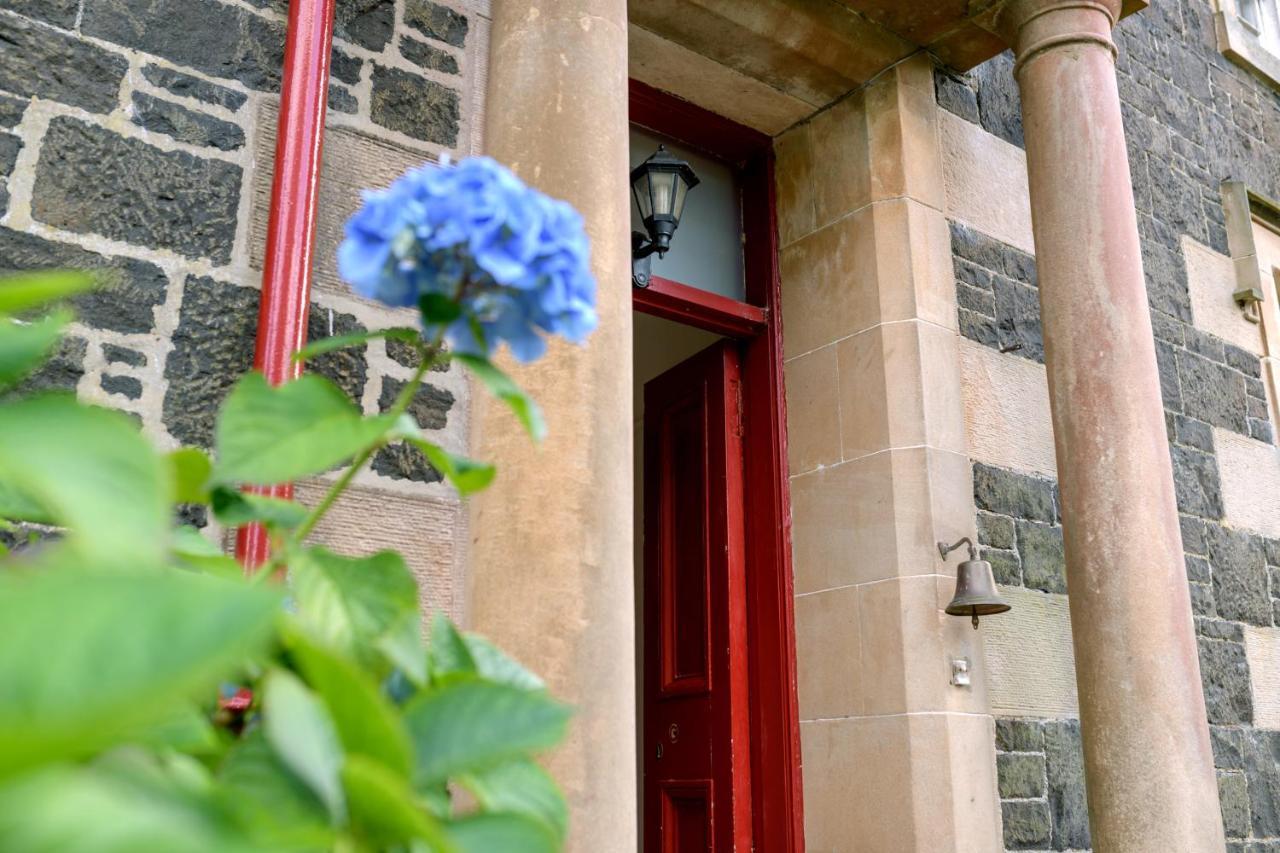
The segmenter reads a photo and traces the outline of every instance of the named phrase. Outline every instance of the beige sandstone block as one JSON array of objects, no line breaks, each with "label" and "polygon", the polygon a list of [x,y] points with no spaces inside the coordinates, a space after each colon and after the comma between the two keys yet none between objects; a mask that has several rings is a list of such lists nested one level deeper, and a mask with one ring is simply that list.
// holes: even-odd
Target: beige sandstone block
[{"label": "beige sandstone block", "polygon": [[[361,556],[389,549],[400,551],[417,580],[425,620],[438,609],[458,620],[463,616],[464,552],[467,535],[466,513],[457,499],[414,497],[356,486],[343,495],[316,528],[310,539],[344,555]],[[296,498],[306,505],[316,505],[330,485],[318,479],[297,483]]]},{"label": "beige sandstone block", "polygon": [[1000,849],[993,760],[987,748],[994,737],[992,720],[987,716],[922,714],[801,723],[804,768],[806,849],[814,853],[899,853],[903,851],[972,851],[984,853]]},{"label": "beige sandstone block", "polygon": [[807,122],[792,129],[774,139],[776,202],[780,244],[786,246],[815,229],[815,163],[812,150],[811,127]]},{"label": "beige sandstone block", "polygon": [[782,309],[785,326],[784,346],[786,358],[799,355],[872,326],[879,320],[879,299],[876,286],[877,266],[877,248],[872,208],[865,209],[796,241],[781,252]]},{"label": "beige sandstone block", "polygon": [[1263,729],[1280,730],[1280,629],[1255,627],[1245,625],[1244,630],[1245,651],[1249,666],[1252,693],[1255,726]]},{"label": "beige sandstone block", "polygon": [[871,174],[867,134],[867,116],[864,90],[859,90],[817,115],[810,124],[811,141],[814,161],[821,170],[821,176],[815,180],[814,192],[815,224],[820,227],[864,206],[872,199]]},{"label": "beige sandstone block", "polygon": [[840,411],[836,345],[828,345],[786,362],[784,372],[784,380],[787,405],[789,469],[794,475],[841,461]]},{"label": "beige sandstone block", "polygon": [[631,77],[661,90],[673,93],[699,106],[770,135],[775,135],[813,112],[814,107],[757,79],[751,77],[634,24],[628,27],[629,71]]},{"label": "beige sandstone block", "polygon": [[948,217],[960,220],[989,235],[1029,253],[1034,253],[1025,153],[974,124],[946,111],[940,111],[938,121],[946,196],[945,209]]},{"label": "beige sandstone block", "polygon": [[942,569],[935,543],[973,535],[971,468],[966,456],[925,447],[881,452],[792,478],[794,580],[797,594],[897,577],[934,574],[954,569]]},{"label": "beige sandstone block", "polygon": [[844,587],[798,596],[795,600],[795,622],[798,702],[801,720],[857,715],[862,712],[862,652],[860,641],[858,587]]},{"label": "beige sandstone block", "polygon": [[[963,619],[946,615],[943,610],[954,591],[953,578],[926,575],[888,580],[859,586],[859,619],[862,639],[863,713],[868,716],[920,712],[986,713],[987,696],[979,668],[982,660],[981,636]],[[951,685],[952,660],[967,659],[973,668],[970,687]]]},{"label": "beige sandstone block", "polygon": [[1232,259],[1215,251],[1184,235],[1180,241],[1186,265],[1188,286],[1194,323],[1197,328],[1215,335],[1254,354],[1262,354],[1262,342],[1259,325],[1247,321],[1231,296],[1238,286]]},{"label": "beige sandstone block", "polygon": [[982,619],[988,674],[987,678],[991,713],[998,715],[1055,717],[1078,717],[1078,704],[1068,601],[1067,596],[1050,594],[1016,587],[1000,587],[1000,593],[1012,606],[1011,611]]},{"label": "beige sandstone block", "polygon": [[[426,154],[376,138],[345,127],[327,126],[325,132],[317,209],[314,274],[314,287],[349,296],[350,290],[337,275],[336,250],[342,239],[345,220],[360,206],[360,190],[385,187],[407,169],[435,159]],[[250,225],[250,265],[260,271],[264,260],[275,152],[274,145],[278,108],[275,103],[264,101],[260,109],[256,134],[255,166],[252,178],[252,209]]]},{"label": "beige sandstone block", "polygon": [[1272,537],[1280,537],[1280,451],[1275,446],[1254,440],[1229,430],[1213,428],[1226,522],[1233,526],[1243,528]]},{"label": "beige sandstone block", "polygon": [[959,453],[965,450],[960,389],[948,377],[958,359],[958,338],[953,332],[928,323],[905,321],[880,325],[837,343],[843,449],[846,460],[889,448],[928,446]]},{"label": "beige sandstone block", "polygon": [[973,459],[995,465],[1056,477],[1056,462],[1045,366],[1017,356],[1000,353],[986,346],[964,339],[959,342],[965,426],[969,453]]}]

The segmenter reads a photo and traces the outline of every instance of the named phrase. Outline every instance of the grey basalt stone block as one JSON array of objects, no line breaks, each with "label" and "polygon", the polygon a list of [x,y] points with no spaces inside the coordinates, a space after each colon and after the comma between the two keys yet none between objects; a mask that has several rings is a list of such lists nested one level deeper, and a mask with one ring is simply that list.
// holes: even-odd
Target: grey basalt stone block
[{"label": "grey basalt stone block", "polygon": [[1008,850],[1042,850],[1049,846],[1052,836],[1052,827],[1049,805],[1045,801],[1029,800],[1001,802],[1004,847]]},{"label": "grey basalt stone block", "polygon": [[55,117],[50,123],[37,167],[32,209],[35,220],[78,233],[95,233],[141,246],[168,249],[189,257],[208,257],[218,263],[229,262],[236,229],[242,170],[238,165],[218,160],[200,158],[186,152],[164,150],[69,117]]},{"label": "grey basalt stone block", "polygon": [[1184,351],[1177,354],[1177,361],[1183,408],[1187,415],[1247,435],[1246,412],[1246,378],[1238,372],[1200,356]]},{"label": "grey basalt stone block", "polygon": [[1219,773],[1217,778],[1219,799],[1225,835],[1229,838],[1245,838],[1250,834],[1251,826],[1250,806],[1246,779],[1244,775],[1239,773]]},{"label": "grey basalt stone block", "polygon": [[1212,569],[1214,597],[1220,617],[1254,625],[1270,627],[1272,623],[1271,604],[1265,555],[1261,538],[1243,531],[1212,525],[1206,531],[1209,559]]},{"label": "grey basalt stone block", "polygon": [[103,256],[66,243],[54,242],[37,236],[0,227],[0,276],[23,270],[62,268],[99,271],[108,283],[107,288],[82,295],[72,301],[80,320],[93,327],[124,333],[144,333],[152,331],[154,326],[154,308],[164,302],[167,288],[167,278],[161,269],[153,264],[138,260]]},{"label": "grey basalt stone block", "polygon": [[216,77],[235,79],[252,89],[278,91],[284,50],[284,23],[217,0],[95,0],[85,4],[80,29],[87,35],[146,52]]},{"label": "grey basalt stone block", "polygon": [[136,91],[133,96],[133,122],[149,131],[167,135],[179,141],[196,146],[211,147],[224,151],[232,151],[243,147],[245,143],[245,133],[241,127],[233,123]]},{"label": "grey basalt stone block", "polygon": [[460,104],[458,92],[438,83],[400,69],[387,67],[375,63],[373,67],[371,118],[377,124],[415,138],[447,146],[456,145],[459,130]]},{"label": "grey basalt stone block", "polygon": [[1014,520],[1008,517],[980,511],[977,515],[977,531],[979,544],[993,548],[1006,549],[1013,549],[1017,546]]},{"label": "grey basalt stone block", "polygon": [[77,385],[85,372],[84,363],[87,352],[87,342],[71,335],[63,338],[48,359],[5,396],[18,397],[46,391],[75,391]]},{"label": "grey basalt stone block", "polygon": [[349,90],[338,84],[332,82],[329,86],[327,103],[329,110],[350,114],[358,113],[359,106],[357,98]]},{"label": "grey basalt stone block", "polygon": [[1218,725],[1235,725],[1252,723],[1253,715],[1252,698],[1248,664],[1243,645],[1237,642],[1202,637],[1198,638],[1200,668],[1208,719],[1210,723]]},{"label": "grey basalt stone block", "polygon": [[1244,767],[1247,778],[1252,830],[1253,837],[1268,838],[1280,836],[1280,732],[1261,730],[1247,730],[1242,733]]},{"label": "grey basalt stone block", "polygon": [[231,111],[237,111],[246,101],[248,96],[244,93],[212,83],[195,76],[155,64],[148,64],[142,68],[143,77],[153,85],[163,88],[176,95],[190,98],[225,108]]},{"label": "grey basalt stone block", "polygon": [[0,14],[0,88],[16,95],[45,98],[97,113],[107,113],[117,105],[121,83],[128,68],[126,57],[65,33],[13,16]]},{"label": "grey basalt stone block", "polygon": [[1170,448],[1174,479],[1175,495],[1179,511],[1185,513],[1211,519],[1221,519],[1224,512],[1216,459],[1213,455],[1173,444]]},{"label": "grey basalt stone block", "polygon": [[1011,517],[1052,523],[1056,516],[1053,485],[1050,481],[982,463],[975,463],[973,467],[974,495],[978,509]]},{"label": "grey basalt stone block", "polygon": [[141,367],[146,365],[148,356],[143,352],[114,344],[106,343],[102,346],[103,357],[108,363],[121,364],[133,367]]},{"label": "grey basalt stone block", "polygon": [[982,548],[980,552],[980,558],[990,563],[992,567],[993,577],[997,584],[1009,586],[1019,586],[1023,583],[1021,565],[1016,551]]},{"label": "grey basalt stone block", "polygon": [[0,0],[0,9],[5,9],[67,29],[73,29],[81,0]]},{"label": "grey basalt stone block", "polygon": [[1017,524],[1018,551],[1021,559],[1023,582],[1024,586],[1052,593],[1067,593],[1063,532],[1061,527],[1039,522],[1019,520]]},{"label": "grey basalt stone block", "polygon": [[1089,849],[1090,842],[1080,726],[1077,720],[1058,720],[1045,722],[1045,751],[1048,781],[1048,797],[1052,818],[1054,850]]},{"label": "grey basalt stone block", "polygon": [[468,18],[462,14],[430,0],[406,0],[405,9],[405,23],[429,37],[457,47],[463,46],[469,29]]},{"label": "grey basalt stone block", "polygon": [[1006,718],[997,718],[995,722],[996,734],[996,746],[998,750],[1006,752],[1042,752],[1044,748],[1043,729],[1038,721]]},{"label": "grey basalt stone block", "polygon": [[136,400],[142,397],[143,389],[142,383],[136,377],[108,374],[101,376],[100,384],[103,390],[111,394],[119,394],[131,400]]},{"label": "grey basalt stone block", "polygon": [[453,54],[425,42],[406,37],[402,37],[399,44],[401,55],[408,60],[419,66],[427,69],[449,74],[458,74],[460,69],[456,58]]},{"label": "grey basalt stone block", "polygon": [[1003,799],[1026,799],[1041,798],[1046,795],[1046,773],[1044,756],[1036,754],[1019,754],[1003,753],[997,755],[998,795]]}]

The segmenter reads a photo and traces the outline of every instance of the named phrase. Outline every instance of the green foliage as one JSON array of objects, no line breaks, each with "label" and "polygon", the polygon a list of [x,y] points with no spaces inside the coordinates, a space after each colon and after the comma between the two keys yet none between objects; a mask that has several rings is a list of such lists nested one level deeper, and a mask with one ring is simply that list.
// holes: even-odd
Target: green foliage
[{"label": "green foliage", "polygon": [[[404,413],[424,372],[446,356],[406,328],[325,340],[300,354],[300,359],[383,336],[410,343],[424,357],[415,379],[387,413],[366,417],[330,382],[313,374],[275,389],[254,373],[238,382],[219,416],[213,458],[196,448],[157,453],[126,417],[58,393],[21,397],[20,383],[54,348],[71,315],[59,307],[37,318],[31,312],[84,291],[92,282],[82,275],[51,273],[0,281],[0,500],[0,527],[23,521],[53,528],[39,545],[0,553],[0,827],[0,851],[411,851],[415,853],[539,853],[561,849],[568,821],[564,798],[533,757],[563,738],[570,710],[549,696],[541,680],[482,638],[461,632],[440,614],[433,618],[430,644],[423,643],[418,586],[399,553],[341,556],[306,540],[371,455],[390,441],[411,441],[462,495],[484,488],[496,476],[494,466],[461,457],[427,440]],[[207,536],[174,521],[177,505],[204,505],[223,526],[262,523],[274,544],[271,562],[249,576]],[[456,357],[510,406],[535,438],[545,430],[535,405],[487,360]],[[314,508],[246,490],[308,476],[329,477],[333,488]],[[420,308],[438,318],[451,309],[437,300]],[[451,800],[457,790],[468,791],[467,806]]]}]

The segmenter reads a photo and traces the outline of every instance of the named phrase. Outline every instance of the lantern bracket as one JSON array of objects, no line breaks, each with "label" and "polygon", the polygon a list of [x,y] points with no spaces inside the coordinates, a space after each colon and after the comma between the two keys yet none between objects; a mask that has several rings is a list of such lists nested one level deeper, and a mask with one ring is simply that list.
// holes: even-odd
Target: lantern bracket
[{"label": "lantern bracket", "polygon": [[652,275],[652,255],[658,251],[658,245],[643,233],[632,231],[632,269],[633,286],[646,289],[650,283]]}]

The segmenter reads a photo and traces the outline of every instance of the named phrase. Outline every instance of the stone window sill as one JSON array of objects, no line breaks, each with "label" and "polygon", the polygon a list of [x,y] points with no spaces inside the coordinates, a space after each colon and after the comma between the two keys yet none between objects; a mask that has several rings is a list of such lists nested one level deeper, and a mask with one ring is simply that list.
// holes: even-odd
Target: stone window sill
[{"label": "stone window sill", "polygon": [[1280,55],[1264,42],[1262,36],[1247,25],[1239,18],[1235,6],[1236,0],[1215,0],[1215,27],[1219,50],[1230,59],[1260,75],[1272,86],[1280,89]]}]

